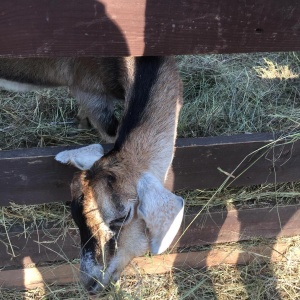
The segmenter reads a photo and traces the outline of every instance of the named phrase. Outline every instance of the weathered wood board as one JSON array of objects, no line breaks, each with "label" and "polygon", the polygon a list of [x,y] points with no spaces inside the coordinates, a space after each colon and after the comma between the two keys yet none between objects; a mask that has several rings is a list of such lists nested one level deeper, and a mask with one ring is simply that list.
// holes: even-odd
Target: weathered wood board
[{"label": "weathered wood board", "polygon": [[[262,263],[267,262],[271,262],[286,261],[285,253],[288,251],[289,245],[281,242],[271,246],[247,246],[242,249],[226,248],[220,248],[198,252],[192,252],[155,256],[150,258],[146,257],[141,257],[134,259],[130,266],[128,266],[123,273],[125,275],[135,275],[137,271],[137,266],[139,269],[139,274],[160,274],[170,272],[173,268],[178,269],[201,268],[210,267],[222,264],[247,264],[254,261]],[[14,288],[29,289],[37,287],[42,287],[46,284],[60,284],[58,285],[69,284],[78,281],[79,269],[79,264],[68,264],[44,267],[34,267],[14,270],[0,271],[0,284],[2,288]],[[300,263],[300,252],[293,260]],[[136,265],[132,269],[131,265]]]},{"label": "weathered wood board", "polygon": [[[225,182],[233,186],[245,186],[268,183],[296,181],[300,179],[299,167],[300,163],[300,140],[293,143],[279,142],[274,146],[274,138],[272,134],[254,134],[252,135],[243,135],[218,137],[178,139],[172,168],[169,173],[166,185],[170,190],[208,188],[218,187]],[[69,186],[75,171],[73,167],[60,164],[53,159],[56,153],[73,147],[50,147],[48,148],[24,149],[12,151],[0,151],[0,206],[5,206],[12,202],[23,204],[32,204],[71,200]],[[107,152],[113,145],[104,145]]]},{"label": "weathered wood board", "polygon": [[293,51],[300,50],[300,3],[296,0],[287,0],[283,1],[273,0],[250,0],[246,1],[234,0],[179,0],[172,2],[165,0],[129,0],[125,1],[95,0],[25,0],[2,0],[0,6],[1,15],[0,24],[0,56],[88,56],[169,55],[206,53],[223,53],[273,51]]}]

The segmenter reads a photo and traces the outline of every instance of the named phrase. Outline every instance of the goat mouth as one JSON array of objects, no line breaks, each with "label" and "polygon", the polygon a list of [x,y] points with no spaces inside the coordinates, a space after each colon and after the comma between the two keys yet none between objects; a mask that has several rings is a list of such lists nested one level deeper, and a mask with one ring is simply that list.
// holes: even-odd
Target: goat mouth
[{"label": "goat mouth", "polygon": [[90,295],[93,296],[94,296],[100,293],[100,292],[104,292],[104,293],[108,291],[109,287],[110,286],[103,286],[98,280],[94,279],[92,283],[88,289],[87,289]]}]

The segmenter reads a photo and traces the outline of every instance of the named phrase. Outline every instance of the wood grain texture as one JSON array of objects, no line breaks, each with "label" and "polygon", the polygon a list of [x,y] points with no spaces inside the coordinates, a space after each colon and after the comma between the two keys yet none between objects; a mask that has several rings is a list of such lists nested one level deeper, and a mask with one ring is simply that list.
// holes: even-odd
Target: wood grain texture
[{"label": "wood grain texture", "polygon": [[74,229],[66,229],[48,228],[42,225],[34,230],[28,230],[24,233],[24,229],[16,228],[8,232],[0,232],[0,238],[1,242],[0,247],[0,251],[1,255],[0,260],[0,264],[1,268],[8,268],[14,266],[26,266],[28,263],[23,259],[30,258],[32,263],[37,264],[56,261],[68,261],[80,257],[80,241],[79,232]]},{"label": "wood grain texture", "polygon": [[[300,205],[293,205],[284,207],[268,208],[260,208],[214,212],[207,213],[203,212],[198,215],[196,212],[186,214],[181,228],[170,248],[182,248],[248,240],[262,237],[264,238],[287,237],[300,234]],[[0,233],[0,238],[2,242],[0,245],[0,268],[8,268],[14,266],[23,266],[27,264],[23,261],[26,257],[30,257],[32,262],[39,264],[48,261],[68,261],[79,257],[79,233],[73,229],[48,229],[45,227],[25,236],[20,228],[10,232],[8,240],[6,232]],[[14,251],[14,257],[12,254],[12,248]]]},{"label": "wood grain texture", "polygon": [[168,1],[142,0],[115,1],[105,0],[25,0],[2,0],[0,6],[1,15],[0,24],[0,56],[84,56],[169,55],[207,53],[225,53],[271,51],[293,51],[300,50],[300,23],[299,19],[300,11],[300,3],[296,0],[287,0],[283,1],[273,0],[250,0],[246,1],[234,0],[177,0],[173,2]]},{"label": "wood grain texture", "polygon": [[[182,269],[210,267],[222,264],[247,264],[255,260],[260,263],[267,262],[271,262],[286,261],[285,254],[288,249],[289,244],[279,243],[270,247],[262,246],[248,246],[243,249],[225,248],[221,248],[197,252],[192,252],[155,256],[150,258],[144,257],[135,258],[131,265],[135,265],[135,267],[128,266],[123,273],[123,275],[136,275],[137,267],[139,268],[139,274],[160,274],[172,271],[172,268]],[[59,285],[71,283],[78,280],[79,268],[79,264],[63,264],[63,265],[44,267],[34,267],[14,270],[0,271],[0,284],[2,288],[15,288],[28,289],[33,288],[47,284],[59,284]],[[293,259],[300,262],[298,256]]]},{"label": "wood grain texture", "polygon": [[[274,137],[270,134],[255,134],[251,135],[240,135],[228,137],[190,138],[177,140],[177,145],[175,151],[175,157],[165,185],[171,190],[205,188],[211,188],[218,187],[226,181],[226,185],[237,186],[246,186],[266,183],[295,181],[300,179],[299,167],[300,163],[300,140],[293,143],[279,142],[274,145]],[[72,147],[50,147],[46,148],[27,149],[11,151],[0,151],[0,205],[5,206],[12,202],[23,204],[35,204],[71,200],[69,186],[75,171],[73,167],[60,164],[54,160],[55,154],[66,149],[72,149]],[[105,151],[111,149],[112,145],[104,145]]]}]

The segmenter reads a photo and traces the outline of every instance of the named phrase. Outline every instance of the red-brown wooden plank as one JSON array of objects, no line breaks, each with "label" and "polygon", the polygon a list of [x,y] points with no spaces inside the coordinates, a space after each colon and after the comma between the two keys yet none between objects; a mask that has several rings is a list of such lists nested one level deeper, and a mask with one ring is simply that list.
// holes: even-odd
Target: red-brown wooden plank
[{"label": "red-brown wooden plank", "polygon": [[23,261],[26,257],[30,257],[33,263],[38,264],[49,261],[51,262],[56,261],[71,260],[75,258],[79,258],[80,251],[79,246],[80,241],[79,237],[79,233],[77,230],[67,229],[45,229],[39,228],[33,231],[24,233],[22,229],[7,233],[2,231],[0,234],[0,251],[1,255],[0,260],[0,267],[22,266],[26,266],[27,262]]},{"label": "red-brown wooden plank", "polygon": [[273,0],[250,0],[246,1],[234,0],[179,0],[172,2],[165,0],[138,0],[117,1],[103,0],[25,0],[2,0],[0,6],[1,15],[0,22],[0,55],[23,56],[90,56],[163,55],[207,53],[221,53],[275,51],[291,51],[300,50],[300,23],[299,19],[300,11],[300,3],[296,0],[287,0],[283,1]]},{"label": "red-brown wooden plank", "polygon": [[[232,186],[242,186],[267,183],[296,181],[300,179],[299,167],[300,163],[300,141],[283,145],[278,143],[276,147],[265,147],[274,140],[273,134],[255,134],[251,135],[240,135],[228,137],[192,138],[178,140],[172,169],[170,170],[166,184],[168,188],[173,190],[184,189],[209,188],[218,187],[227,179],[226,173],[233,173],[237,178],[228,178]],[[61,147],[51,147],[47,148],[26,149],[11,151],[0,151],[0,206],[9,205],[11,201],[22,204],[31,204],[70,200],[69,186],[75,171],[73,167],[62,165],[54,160],[55,154],[65,149]],[[106,152],[112,145],[105,145]],[[234,169],[243,162],[237,170]],[[244,174],[238,176],[245,170]]]},{"label": "red-brown wooden plank", "polygon": [[[300,205],[292,205],[288,206],[271,208],[260,208],[214,212],[208,213],[202,212],[190,226],[190,224],[197,214],[196,213],[186,215],[181,229],[170,248],[198,246],[221,243],[242,241],[260,237],[268,238],[293,236],[300,234]],[[42,230],[34,231],[30,236],[25,237],[21,234],[21,230],[9,233],[10,239],[9,240],[4,232],[0,236],[2,243],[0,243],[0,267],[23,266],[25,257],[31,257],[32,261],[37,264],[47,261],[66,260],[77,258],[79,257],[79,234],[74,230],[69,230],[63,238],[55,239],[63,232],[56,229]],[[12,251],[9,245],[13,245],[15,257],[11,255]]]},{"label": "red-brown wooden plank", "polygon": [[300,205],[285,206],[270,208],[259,208],[236,210],[202,213],[191,223],[195,216],[194,214],[185,216],[184,223],[178,234],[174,240],[172,247],[178,246],[181,247],[210,245],[210,244],[243,241],[259,237],[269,238],[293,236],[300,234]]},{"label": "red-brown wooden plank", "polygon": [[[282,242],[272,246],[248,246],[241,249],[236,249],[228,247],[198,252],[192,252],[155,256],[150,258],[144,257],[135,258],[132,263],[139,268],[139,273],[156,274],[170,272],[173,268],[178,269],[198,268],[215,266],[222,264],[247,264],[255,260],[260,263],[267,262],[287,261],[285,255],[290,245]],[[63,264],[63,265],[43,267],[35,267],[22,269],[3,271],[0,272],[0,284],[2,288],[17,288],[28,289],[43,286],[46,284],[68,284],[78,280],[79,268],[79,264]],[[123,273],[123,275],[136,275],[136,268],[128,266]],[[293,262],[300,262],[300,252],[298,257],[292,257]]]}]

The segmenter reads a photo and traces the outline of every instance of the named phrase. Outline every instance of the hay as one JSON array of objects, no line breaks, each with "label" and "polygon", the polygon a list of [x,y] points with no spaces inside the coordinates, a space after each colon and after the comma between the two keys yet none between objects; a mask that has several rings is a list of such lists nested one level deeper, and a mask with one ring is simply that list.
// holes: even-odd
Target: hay
[{"label": "hay", "polygon": [[233,208],[238,209],[280,206],[287,205],[300,204],[300,182],[291,182],[289,183],[273,184],[244,187],[229,187],[221,189],[199,189],[187,191],[182,190],[176,193],[180,195],[185,199],[187,208],[195,206],[199,208],[203,208],[211,210],[225,209],[229,210]]},{"label": "hay", "polygon": [[[269,132],[296,132],[299,127],[300,105],[300,96],[298,78],[300,71],[300,53],[265,53],[224,55],[178,56],[178,62],[184,85],[184,103],[180,116],[178,127],[178,137],[186,137],[229,135],[240,133]],[[94,130],[79,130],[76,123],[77,105],[66,89],[61,88],[27,93],[0,92],[0,149],[6,150],[20,148],[61,145],[84,144],[99,142],[99,138]],[[119,110],[116,115],[120,117]]]},{"label": "hay", "polygon": [[40,147],[61,145],[86,144],[93,142],[100,142],[95,130],[78,130],[76,117],[77,113],[77,105],[75,100],[71,97],[66,89],[60,88],[61,89],[44,90],[27,93],[16,93],[5,91],[1,91],[0,96],[1,100],[0,105],[0,149],[5,150],[20,148]]},{"label": "hay", "polygon": [[178,128],[179,137],[191,137],[204,136],[227,135],[242,133],[269,132],[295,132],[299,127],[300,103],[299,82],[297,77],[300,73],[299,53],[257,53],[253,54],[218,55],[186,56],[179,58],[179,64],[184,84],[184,97],[185,103],[181,112]]},{"label": "hay", "polygon": [[33,205],[21,205],[13,203],[6,207],[1,207],[0,214],[0,225],[8,228],[9,229],[16,225],[20,225],[25,227],[29,224],[35,224],[42,222],[56,223],[62,227],[70,225],[69,220],[71,219],[69,207],[62,203],[54,203],[41,204]]},{"label": "hay", "polygon": [[[182,190],[175,192],[185,199],[187,209],[194,207],[201,209],[204,208],[213,211],[221,209],[229,209],[233,208],[240,209],[266,207],[272,207],[276,206],[300,204],[300,182],[291,182],[288,183],[261,185],[246,187],[229,187],[222,189],[210,189]],[[56,228],[75,226],[72,220],[70,212],[70,207],[61,202],[53,203],[30,205],[21,205],[13,203],[9,206],[0,208],[0,226],[6,227],[8,231],[14,226],[20,226],[27,230],[34,229],[42,222],[54,224]]]}]

